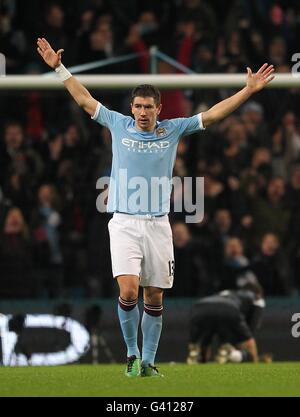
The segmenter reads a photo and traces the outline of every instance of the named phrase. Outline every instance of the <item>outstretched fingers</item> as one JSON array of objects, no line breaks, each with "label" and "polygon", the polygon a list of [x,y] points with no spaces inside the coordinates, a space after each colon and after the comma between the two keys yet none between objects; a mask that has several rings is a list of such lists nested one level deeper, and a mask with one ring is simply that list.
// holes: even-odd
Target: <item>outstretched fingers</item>
[{"label": "outstretched fingers", "polygon": [[268,63],[264,63],[261,68],[257,71],[257,74],[262,74],[267,67],[268,67]]},{"label": "outstretched fingers", "polygon": [[262,74],[263,76],[267,76],[271,74],[273,71],[274,73],[274,69],[273,65],[268,66],[265,70],[264,70]]},{"label": "outstretched fingers", "polygon": [[47,49],[43,41],[41,40],[43,39],[38,38],[37,44],[39,49],[43,52]]},{"label": "outstretched fingers", "polygon": [[47,49],[51,48],[50,44],[47,42],[45,38],[38,38],[37,42],[38,46],[41,50],[43,52],[45,52]]},{"label": "outstretched fingers", "polygon": [[269,77],[274,71],[274,66],[266,63],[258,70],[257,74],[265,79]]},{"label": "outstretched fingers", "polygon": [[273,74],[275,70],[273,65],[268,65],[270,64],[266,63],[257,71],[256,75],[258,75],[260,79],[261,79],[266,83],[268,83],[274,79],[276,77]]},{"label": "outstretched fingers", "polygon": [[51,48],[51,46],[48,41],[44,38],[42,38],[42,40],[44,44],[47,48]]},{"label": "outstretched fingers", "polygon": [[273,74],[275,70],[273,66],[274,65],[270,65],[263,73],[262,75],[264,79],[267,83],[271,81],[275,78],[275,75],[271,75]]},{"label": "outstretched fingers", "polygon": [[38,46],[37,50],[39,54],[43,57],[43,52],[41,48],[39,47]]},{"label": "outstretched fingers", "polygon": [[43,42],[41,38],[38,38],[37,41],[37,50],[40,55],[43,56],[44,50],[45,52],[45,47]]}]

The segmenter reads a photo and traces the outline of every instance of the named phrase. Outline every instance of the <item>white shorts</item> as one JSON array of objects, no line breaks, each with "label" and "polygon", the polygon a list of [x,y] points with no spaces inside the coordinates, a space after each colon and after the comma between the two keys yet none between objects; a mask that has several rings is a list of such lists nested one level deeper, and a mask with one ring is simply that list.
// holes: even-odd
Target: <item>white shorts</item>
[{"label": "white shorts", "polygon": [[174,256],[172,236],[172,232],[167,215],[162,217],[140,216],[118,213],[114,213],[113,217],[109,222],[110,245],[113,275],[115,277],[122,275],[135,275],[140,277],[140,286],[144,287],[151,286],[159,288],[170,288],[173,286],[174,272]]}]

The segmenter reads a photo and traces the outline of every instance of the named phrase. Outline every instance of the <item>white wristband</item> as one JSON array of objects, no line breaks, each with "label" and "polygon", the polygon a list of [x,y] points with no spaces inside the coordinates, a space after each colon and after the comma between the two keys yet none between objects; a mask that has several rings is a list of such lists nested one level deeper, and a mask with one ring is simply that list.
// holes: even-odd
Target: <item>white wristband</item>
[{"label": "white wristband", "polygon": [[72,77],[72,75],[66,68],[63,64],[60,64],[56,69],[55,67],[55,71],[59,79],[63,82]]}]

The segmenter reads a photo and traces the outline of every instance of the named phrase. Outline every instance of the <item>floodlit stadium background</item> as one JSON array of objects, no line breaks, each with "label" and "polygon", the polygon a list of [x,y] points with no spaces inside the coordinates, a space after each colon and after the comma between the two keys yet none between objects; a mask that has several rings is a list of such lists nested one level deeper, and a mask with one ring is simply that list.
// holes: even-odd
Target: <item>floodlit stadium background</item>
[{"label": "floodlit stadium background", "polygon": [[[24,363],[24,338],[32,352],[66,352],[77,332],[68,330],[68,319],[62,327],[49,326],[49,314],[72,318],[84,325],[93,337],[82,347],[82,362],[102,362],[123,361],[123,346],[116,316],[116,289],[111,273],[107,225],[110,215],[96,212],[97,178],[110,174],[111,144],[109,132],[93,122],[73,101],[55,78],[41,76],[49,71],[36,52],[36,36],[45,36],[55,49],[64,48],[63,63],[80,76],[96,98],[111,108],[129,114],[130,88],[140,82],[153,82],[163,90],[163,110],[161,118],[188,116],[205,109],[236,91],[243,84],[247,65],[255,70],[265,62],[274,64],[278,75],[272,86],[254,97],[232,116],[203,133],[191,136],[180,142],[173,176],[205,176],[205,221],[200,224],[184,226],[184,214],[169,215],[173,226],[176,266],[174,289],[166,293],[164,327],[158,359],[165,361],[184,361],[186,354],[189,308],[196,298],[229,287],[234,288],[246,273],[255,273],[263,286],[267,297],[267,308],[263,325],[257,336],[260,352],[273,352],[275,360],[299,360],[299,339],[292,336],[292,315],[299,312],[300,264],[300,175],[299,82],[297,71],[300,8],[297,2],[243,1],[227,1],[225,11],[222,1],[170,0],[166,2],[102,0],[49,2],[2,0],[0,4],[0,52],[6,63],[6,76],[0,77],[0,226],[0,300],[2,348],[0,358],[4,364]],[[51,221],[47,228],[40,217],[49,201]],[[41,320],[33,330],[26,314],[37,314]],[[41,334],[48,343],[41,343]]]}]

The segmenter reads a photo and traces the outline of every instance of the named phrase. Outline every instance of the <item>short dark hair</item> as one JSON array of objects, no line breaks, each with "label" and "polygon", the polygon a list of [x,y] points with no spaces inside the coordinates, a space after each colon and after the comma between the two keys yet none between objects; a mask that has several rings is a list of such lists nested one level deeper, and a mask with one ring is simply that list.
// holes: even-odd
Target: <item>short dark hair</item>
[{"label": "short dark hair", "polygon": [[17,121],[13,120],[9,120],[11,121],[6,122],[4,126],[4,134],[6,134],[8,129],[12,127],[18,127],[21,131],[23,135],[24,133],[24,129],[22,125],[22,124]]},{"label": "short dark hair", "polygon": [[263,288],[255,275],[250,273],[248,278],[247,279],[247,274],[246,272],[244,282],[238,284],[239,289],[242,290],[246,291],[250,291],[255,294],[256,300],[264,298],[264,292]]},{"label": "short dark hair", "polygon": [[157,87],[147,84],[143,84],[136,87],[132,90],[131,97],[131,103],[133,103],[135,97],[153,97],[156,105],[158,106],[161,102],[161,96],[160,92]]}]

